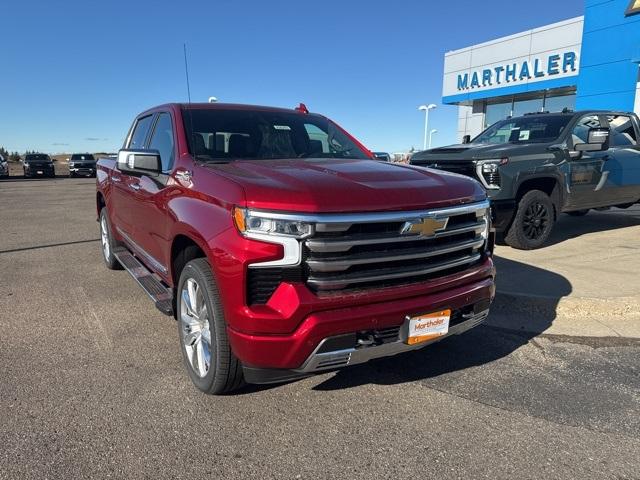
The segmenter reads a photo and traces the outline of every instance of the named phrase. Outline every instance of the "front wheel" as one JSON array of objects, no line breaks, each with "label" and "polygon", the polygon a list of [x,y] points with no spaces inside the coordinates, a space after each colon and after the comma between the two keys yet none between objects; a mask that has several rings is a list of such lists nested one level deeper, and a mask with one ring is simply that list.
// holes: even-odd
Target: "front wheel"
[{"label": "front wheel", "polygon": [[553,203],[547,194],[538,190],[533,190],[526,193],[520,201],[512,224],[505,238],[506,243],[516,249],[529,250],[539,248],[548,240],[552,230],[555,217]]},{"label": "front wheel", "polygon": [[200,258],[187,263],[181,273],[177,291],[177,306],[178,332],[184,364],[192,381],[197,388],[208,394],[220,394],[230,392],[239,388],[244,384],[241,364],[233,353],[229,344],[221,301],[211,268],[206,259]]},{"label": "front wheel", "polygon": [[116,258],[113,252],[114,245],[115,243],[112,237],[107,208],[105,207],[101,209],[99,222],[102,252],[103,259],[108,269],[115,270],[121,270],[123,267]]}]

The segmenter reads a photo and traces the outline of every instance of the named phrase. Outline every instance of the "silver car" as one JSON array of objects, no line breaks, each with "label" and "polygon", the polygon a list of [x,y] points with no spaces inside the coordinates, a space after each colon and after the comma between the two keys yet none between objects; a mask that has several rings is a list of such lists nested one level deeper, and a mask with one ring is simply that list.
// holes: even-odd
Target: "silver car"
[{"label": "silver car", "polygon": [[9,166],[7,160],[1,154],[0,157],[0,178],[8,178],[9,176]]}]

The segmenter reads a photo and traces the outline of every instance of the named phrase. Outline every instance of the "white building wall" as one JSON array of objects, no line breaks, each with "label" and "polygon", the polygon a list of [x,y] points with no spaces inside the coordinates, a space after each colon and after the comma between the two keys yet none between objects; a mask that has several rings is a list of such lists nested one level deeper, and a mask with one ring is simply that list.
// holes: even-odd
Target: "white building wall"
[{"label": "white building wall", "polygon": [[482,132],[484,125],[484,112],[480,111],[475,112],[472,106],[459,105],[458,110],[458,118],[457,135],[456,135],[458,142],[461,142],[464,136],[468,134],[473,138]]},{"label": "white building wall", "polygon": [[[584,17],[577,17],[565,21],[556,23],[451,52],[445,54],[443,89],[443,97],[473,92],[478,92],[525,84],[533,84],[546,80],[577,76],[579,72],[580,56]],[[549,57],[558,54],[562,59],[565,53],[575,53],[574,69],[563,70],[561,59],[559,73],[552,74],[548,73]],[[506,81],[504,70],[501,74],[501,81],[497,80],[496,67],[513,66],[515,63],[518,74],[518,79]],[[531,72],[531,78],[519,79],[519,72],[526,61]],[[467,88],[459,88],[459,75],[468,76]],[[489,83],[483,83],[482,72],[488,70],[493,74]],[[471,87],[470,83],[475,73],[480,79],[479,85]],[[536,61],[543,76],[535,77],[533,69]]]}]

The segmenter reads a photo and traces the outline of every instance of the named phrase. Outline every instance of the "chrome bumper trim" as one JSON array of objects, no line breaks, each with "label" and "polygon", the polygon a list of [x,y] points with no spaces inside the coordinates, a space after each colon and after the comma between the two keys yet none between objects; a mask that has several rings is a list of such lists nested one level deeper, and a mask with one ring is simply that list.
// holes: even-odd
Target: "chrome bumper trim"
[{"label": "chrome bumper trim", "polygon": [[391,356],[401,353],[420,349],[437,342],[452,335],[458,335],[481,324],[488,317],[489,309],[471,316],[467,320],[451,327],[446,335],[433,340],[415,345],[408,345],[399,337],[397,341],[374,346],[347,349],[329,352],[317,353],[328,339],[322,340],[311,355],[307,359],[300,368],[293,370],[299,373],[310,374],[319,372],[367,362],[373,359]]}]

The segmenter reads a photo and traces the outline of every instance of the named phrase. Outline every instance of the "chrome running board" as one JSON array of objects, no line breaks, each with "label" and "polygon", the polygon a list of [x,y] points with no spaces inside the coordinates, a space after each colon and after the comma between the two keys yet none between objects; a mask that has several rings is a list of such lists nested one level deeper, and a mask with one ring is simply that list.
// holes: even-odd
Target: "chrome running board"
[{"label": "chrome running board", "polygon": [[118,248],[113,251],[114,255],[119,262],[137,282],[154,302],[156,308],[166,315],[173,316],[173,295],[172,290],[163,284],[160,280],[126,249],[122,248]]}]

